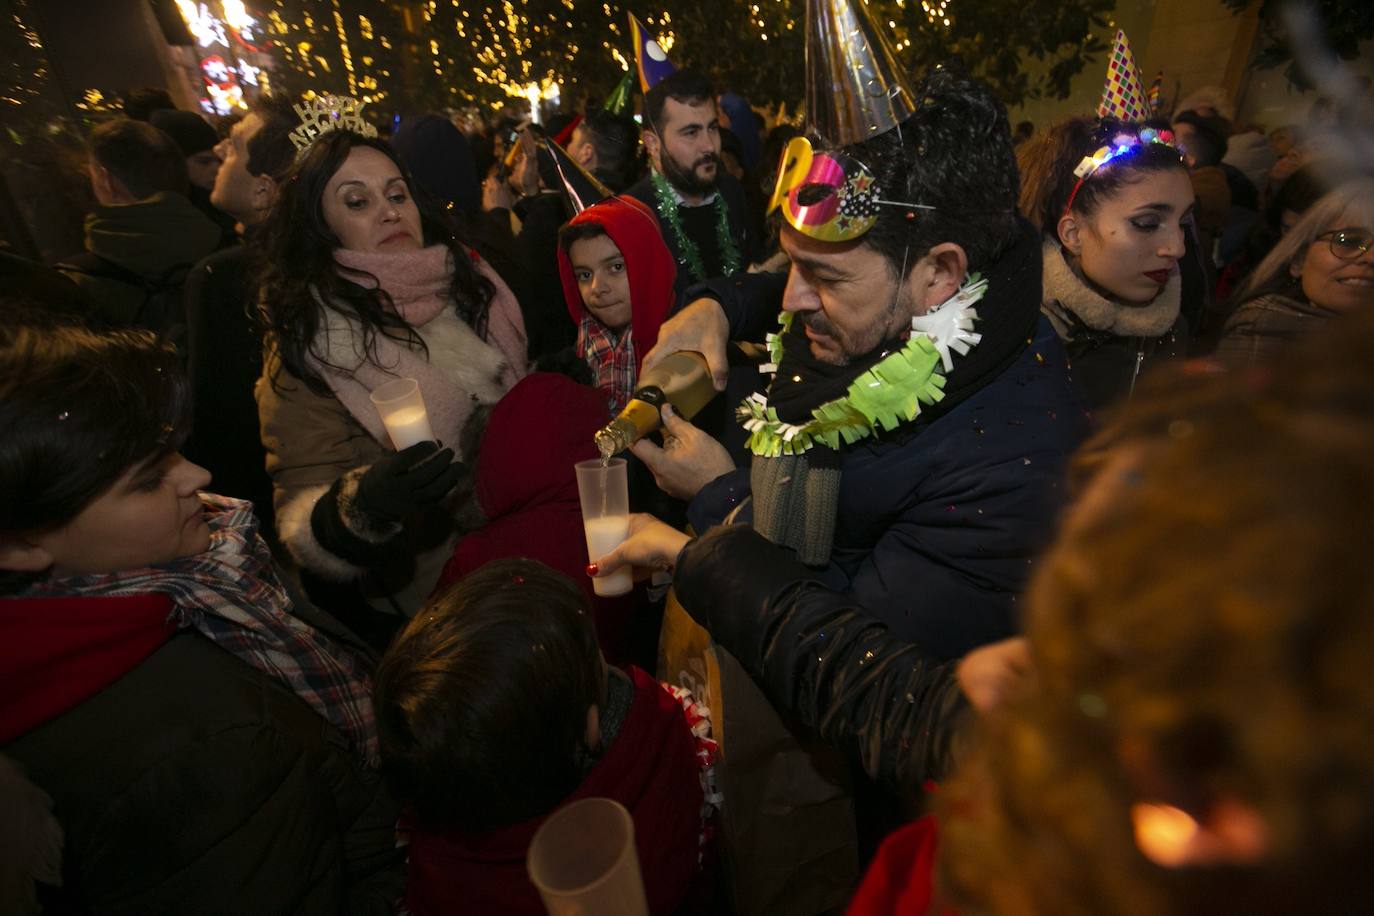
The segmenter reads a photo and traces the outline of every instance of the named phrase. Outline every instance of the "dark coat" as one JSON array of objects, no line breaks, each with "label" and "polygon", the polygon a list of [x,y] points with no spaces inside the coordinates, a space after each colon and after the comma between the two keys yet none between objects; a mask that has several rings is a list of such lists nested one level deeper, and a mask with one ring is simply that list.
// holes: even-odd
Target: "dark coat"
[{"label": "dark coat", "polygon": [[815,571],[802,565],[791,551],[771,543],[748,526],[720,526],[688,544],[678,559],[674,585],[681,603],[724,649],[735,657],[793,727],[799,727],[860,761],[869,777],[910,793],[928,778],[938,778],[949,765],[952,735],[966,708],[953,675],[956,662],[937,662],[849,600],[826,587]]},{"label": "dark coat", "polygon": [[250,248],[237,246],[217,252],[198,263],[187,277],[185,293],[188,324],[188,364],[193,400],[192,432],[182,451],[186,458],[212,472],[213,491],[252,502],[264,536],[274,540],[275,524],[271,479],[266,470],[266,451],[262,444],[254,389],[262,373],[262,339],[248,312],[252,285]]},{"label": "dark coat", "polygon": [[558,229],[571,216],[561,193],[542,193],[522,199],[514,206],[514,213],[520,221],[519,235],[512,235],[509,209],[499,208],[484,213],[469,222],[474,246],[506,283],[519,302],[527,338],[528,357],[532,363],[539,364],[572,346],[576,340],[577,326],[570,319],[564,303],[558,265]]},{"label": "dark coat", "polygon": [[222,241],[221,229],[202,214],[184,195],[166,191],[134,204],[95,208],[86,218],[85,252],[57,266],[95,302],[98,320],[114,328],[146,327],[180,345],[185,337],[185,318],[181,308],[185,278],[191,267],[217,249]]},{"label": "dark coat", "polygon": [[1082,327],[1072,329],[1070,338],[1063,342],[1069,358],[1072,378],[1089,410],[1097,410],[1131,397],[1142,373],[1151,371],[1165,362],[1186,357],[1189,343],[1189,335],[1187,321],[1181,315],[1173,326],[1161,337],[1123,337]]},{"label": "dark coat", "polygon": [[376,772],[366,768],[340,732],[281,683],[191,631],[181,631],[97,694],[9,742],[2,751],[23,765],[32,780],[51,796],[66,835],[64,896],[79,898],[74,907],[104,914],[388,914],[403,885],[402,858],[393,841],[397,810]]},{"label": "dark coat", "polygon": [[1336,313],[1306,301],[1299,289],[1259,296],[1242,303],[1228,319],[1214,353],[1215,360],[1230,369],[1240,369],[1269,365],[1297,340],[1329,323]]},{"label": "dark coat", "polygon": [[[957,658],[974,647],[1012,635],[1017,630],[1015,600],[1025,583],[1033,557],[1049,539],[1063,498],[1062,478],[1066,460],[1087,430],[1081,403],[1069,380],[1064,351],[1048,320],[1039,319],[1036,336],[1012,365],[947,413],[844,448],[832,562],[815,576],[834,590],[828,600],[838,606],[857,606],[889,627],[893,635],[937,659]],[[689,506],[689,517],[698,532],[718,523],[749,491],[748,471],[741,468],[706,485]],[[716,575],[743,577],[758,571],[721,554]],[[736,520],[748,520],[750,507],[746,505]]]},{"label": "dark coat", "polygon": [[1189,283],[1184,261],[1180,263],[1180,275],[1171,278],[1154,299],[1146,305],[1127,305],[1104,296],[1089,285],[1077,271],[1070,267],[1058,242],[1048,239],[1042,246],[1043,275],[1041,312],[1048,318],[1059,335],[1070,362],[1072,379],[1086,406],[1094,411],[1131,397],[1142,373],[1152,371],[1166,361],[1186,357],[1190,339],[1186,305]]},{"label": "dark coat", "polygon": [[[679,207],[679,212],[684,218],[684,232],[696,243],[709,277],[694,277],[675,234],[658,213],[656,197],[650,173],[623,193],[644,203],[659,217],[660,230],[678,266],[674,290],[677,300],[683,302],[683,294],[691,284],[722,275],[721,254],[716,236],[715,206],[711,205],[696,207]],[[731,236],[740,254],[742,270],[748,267],[754,257],[756,242],[748,232],[743,188],[733,177],[718,168],[718,191],[725,200]]]}]

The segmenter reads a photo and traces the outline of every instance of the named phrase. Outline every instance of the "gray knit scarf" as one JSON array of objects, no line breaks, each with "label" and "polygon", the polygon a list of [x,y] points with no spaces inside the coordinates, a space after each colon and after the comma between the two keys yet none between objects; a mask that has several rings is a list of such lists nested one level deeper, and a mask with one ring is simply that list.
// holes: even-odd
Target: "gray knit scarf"
[{"label": "gray knit scarf", "polygon": [[751,491],[754,503],[753,527],[772,542],[794,549],[803,564],[821,566],[828,563],[832,547],[841,475],[838,461],[823,460],[813,465],[818,451],[834,453],[823,445],[817,445],[801,455],[766,458],[755,456],[751,466]]}]

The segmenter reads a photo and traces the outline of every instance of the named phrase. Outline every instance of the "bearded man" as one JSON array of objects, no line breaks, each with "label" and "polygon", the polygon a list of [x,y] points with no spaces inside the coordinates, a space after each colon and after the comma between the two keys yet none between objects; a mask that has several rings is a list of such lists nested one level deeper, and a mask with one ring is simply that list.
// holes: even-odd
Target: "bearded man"
[{"label": "bearded man", "polygon": [[688,286],[699,281],[733,275],[748,267],[754,252],[746,227],[743,187],[725,171],[720,158],[721,142],[716,96],[708,79],[692,71],[679,69],[659,82],[645,95],[643,140],[652,168],[648,176],[624,192],[648,205],[658,216],[661,231],[678,264],[675,292],[680,296]]}]

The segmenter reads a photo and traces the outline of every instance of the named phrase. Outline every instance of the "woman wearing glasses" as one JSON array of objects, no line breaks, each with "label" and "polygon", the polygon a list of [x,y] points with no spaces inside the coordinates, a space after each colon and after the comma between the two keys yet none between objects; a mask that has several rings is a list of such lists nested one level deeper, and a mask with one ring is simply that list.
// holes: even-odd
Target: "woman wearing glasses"
[{"label": "woman wearing glasses", "polygon": [[1374,307],[1374,179],[1362,179],[1345,184],[1321,199],[1294,225],[1261,263],[1238,293],[1239,306],[1224,327],[1215,355],[1218,361],[1232,368],[1269,363],[1291,342],[1345,311]]}]

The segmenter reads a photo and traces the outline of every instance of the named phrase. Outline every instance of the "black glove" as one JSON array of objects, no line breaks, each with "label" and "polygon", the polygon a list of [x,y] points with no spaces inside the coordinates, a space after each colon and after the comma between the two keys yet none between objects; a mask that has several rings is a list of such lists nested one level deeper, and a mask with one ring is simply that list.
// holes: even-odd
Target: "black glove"
[{"label": "black glove", "polygon": [[435,442],[422,442],[380,459],[370,467],[345,473],[316,504],[311,514],[311,526],[316,539],[326,550],[354,564],[369,567],[389,562],[404,550],[401,535],[405,518],[436,503],[452,490],[464,474],[464,465],[454,460],[453,449],[441,449]]},{"label": "black glove", "polygon": [[452,490],[462,475],[464,467],[454,459],[454,451],[449,448],[440,449],[437,443],[426,440],[380,459],[366,471],[358,482],[353,502],[356,509],[380,522],[397,522],[418,511],[434,504]]}]

